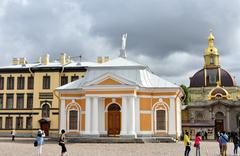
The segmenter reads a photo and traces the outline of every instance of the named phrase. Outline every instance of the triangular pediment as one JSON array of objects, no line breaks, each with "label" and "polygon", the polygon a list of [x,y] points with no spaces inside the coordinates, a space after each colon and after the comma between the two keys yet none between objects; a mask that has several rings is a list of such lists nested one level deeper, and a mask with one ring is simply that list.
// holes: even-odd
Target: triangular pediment
[{"label": "triangular pediment", "polygon": [[108,78],[104,80],[97,84],[100,85],[119,85],[123,83],[121,82],[120,82],[109,77],[110,78]]},{"label": "triangular pediment", "polygon": [[121,77],[120,76],[108,73],[106,73],[102,75],[101,76],[94,80],[91,80],[93,81],[87,83],[86,86],[97,85],[135,85],[137,84],[133,82]]}]

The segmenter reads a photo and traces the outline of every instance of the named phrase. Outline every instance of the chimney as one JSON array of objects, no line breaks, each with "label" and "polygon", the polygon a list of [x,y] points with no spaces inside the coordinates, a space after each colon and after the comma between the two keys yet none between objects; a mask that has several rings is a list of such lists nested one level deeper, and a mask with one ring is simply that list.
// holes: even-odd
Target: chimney
[{"label": "chimney", "polygon": [[70,63],[71,61],[71,56],[66,56],[66,63]]},{"label": "chimney", "polygon": [[43,63],[45,65],[49,64],[49,60],[50,56],[51,55],[47,54],[44,56]]},{"label": "chimney", "polygon": [[103,63],[104,59],[103,57],[97,57],[97,63]]},{"label": "chimney", "polygon": [[109,60],[109,56],[105,56],[104,58],[104,62],[108,62]]},{"label": "chimney", "polygon": [[66,64],[66,53],[61,53],[60,58],[60,62],[62,65]]},{"label": "chimney", "polygon": [[42,63],[42,59],[43,58],[39,57],[38,62],[39,63],[41,64]]},{"label": "chimney", "polygon": [[12,61],[12,65],[19,65],[20,63],[20,62],[19,58],[13,58]]},{"label": "chimney", "polygon": [[27,61],[25,57],[24,58],[20,58],[19,64],[23,65],[28,63],[27,62]]}]

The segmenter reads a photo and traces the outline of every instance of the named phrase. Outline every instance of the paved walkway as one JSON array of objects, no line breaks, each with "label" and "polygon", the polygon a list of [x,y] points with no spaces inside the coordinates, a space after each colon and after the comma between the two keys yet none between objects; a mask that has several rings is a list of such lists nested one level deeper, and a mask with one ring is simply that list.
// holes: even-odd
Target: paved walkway
[{"label": "paved walkway", "polygon": [[[65,156],[183,156],[184,151],[184,147],[182,142],[177,143],[157,143],[151,144],[153,143],[141,144],[67,144],[66,146],[68,150],[68,154]],[[35,147],[33,147],[33,143],[29,142],[30,143],[24,142],[0,142],[0,151],[2,156],[37,156],[37,152]],[[217,156],[218,150],[218,144],[215,142],[203,142],[201,148],[202,156]],[[51,142],[47,142],[43,147],[43,152],[42,156],[56,156],[60,155],[60,146],[56,143]],[[228,154],[232,154],[233,145],[229,142],[228,149]],[[195,150],[193,146],[190,156],[195,156]]]}]

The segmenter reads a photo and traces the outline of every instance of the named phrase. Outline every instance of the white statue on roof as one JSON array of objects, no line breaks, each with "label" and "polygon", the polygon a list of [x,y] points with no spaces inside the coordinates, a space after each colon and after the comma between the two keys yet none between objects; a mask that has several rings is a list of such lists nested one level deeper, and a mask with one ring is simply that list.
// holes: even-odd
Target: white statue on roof
[{"label": "white statue on roof", "polygon": [[126,43],[127,37],[127,33],[126,33],[122,35],[122,50],[125,50],[126,48]]},{"label": "white statue on roof", "polygon": [[125,58],[127,58],[126,49],[127,33],[126,33],[122,35],[122,48],[120,50],[120,57]]}]

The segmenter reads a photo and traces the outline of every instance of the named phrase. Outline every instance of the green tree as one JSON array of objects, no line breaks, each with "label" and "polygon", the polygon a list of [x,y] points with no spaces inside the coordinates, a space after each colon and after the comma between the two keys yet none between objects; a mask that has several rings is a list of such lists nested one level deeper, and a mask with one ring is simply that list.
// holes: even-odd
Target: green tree
[{"label": "green tree", "polygon": [[188,89],[185,85],[181,84],[183,85],[180,86],[184,92],[184,96],[182,98],[183,103],[186,105],[190,102],[189,90]]}]

